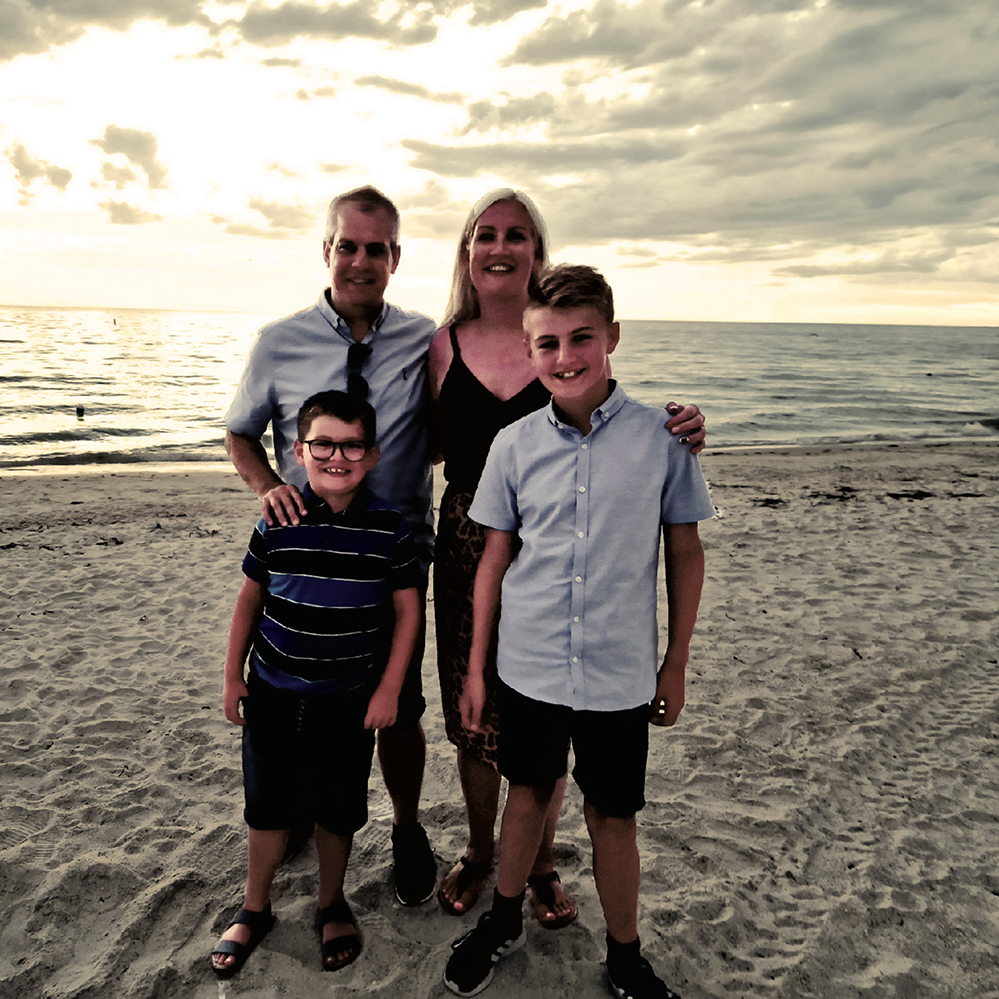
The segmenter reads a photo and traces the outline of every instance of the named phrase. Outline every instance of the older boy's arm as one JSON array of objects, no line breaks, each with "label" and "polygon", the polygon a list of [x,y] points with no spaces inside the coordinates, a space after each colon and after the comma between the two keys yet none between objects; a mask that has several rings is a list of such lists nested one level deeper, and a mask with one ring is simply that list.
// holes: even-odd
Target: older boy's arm
[{"label": "older boy's arm", "polygon": [[244,676],[244,666],[252,644],[253,635],[257,624],[262,616],[266,591],[263,586],[248,577],[244,577],[243,585],[237,598],[231,621],[224,670],[223,705],[226,718],[235,725],[242,726],[246,724],[239,711],[239,700],[248,695]]},{"label": "older boy's arm", "polygon": [[498,619],[502,580],[513,558],[515,533],[489,528],[486,534],[485,546],[476,574],[473,593],[473,630],[468,674],[460,701],[462,724],[471,731],[480,732],[482,711],[485,703],[485,682],[484,675],[486,660]]},{"label": "older boy's arm", "polygon": [[398,709],[398,701],[408,667],[411,660],[421,625],[421,602],[418,589],[414,587],[393,591],[395,622],[389,658],[379,684],[369,702],[364,725],[365,729],[378,729],[388,727],[395,723]]},{"label": "older boy's arm", "polygon": [[650,719],[653,724],[661,726],[672,726],[676,721],[685,703],[685,672],[689,654],[689,648],[696,620],[704,574],[704,557],[696,523],[668,525],[664,527],[668,620],[668,641],[666,654],[658,675],[656,699],[653,703]]},{"label": "older boy's arm", "polygon": [[298,525],[300,517],[306,513],[305,503],[299,491],[294,485],[283,482],[270,464],[266,451],[259,439],[227,430],[225,436],[226,451],[244,482],[257,494],[261,501],[262,513],[268,525],[274,526],[276,520],[281,526]]}]

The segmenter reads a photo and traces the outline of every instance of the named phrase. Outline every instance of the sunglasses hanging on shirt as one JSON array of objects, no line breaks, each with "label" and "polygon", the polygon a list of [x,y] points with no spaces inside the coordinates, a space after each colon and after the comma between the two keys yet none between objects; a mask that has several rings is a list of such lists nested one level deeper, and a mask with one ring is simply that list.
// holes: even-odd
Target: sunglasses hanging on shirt
[{"label": "sunglasses hanging on shirt", "polygon": [[347,393],[357,398],[366,399],[369,393],[369,386],[367,381],[361,373],[362,366],[372,352],[372,347],[367,344],[356,342],[349,346],[347,358]]}]

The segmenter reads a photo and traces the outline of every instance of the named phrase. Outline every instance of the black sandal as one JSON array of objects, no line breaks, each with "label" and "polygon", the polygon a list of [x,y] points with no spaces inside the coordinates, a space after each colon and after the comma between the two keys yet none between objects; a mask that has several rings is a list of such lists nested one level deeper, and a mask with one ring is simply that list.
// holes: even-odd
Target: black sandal
[{"label": "black sandal", "polygon": [[463,909],[456,909],[453,902],[445,895],[445,885],[453,870],[446,875],[437,893],[437,899],[442,909],[450,915],[461,916],[471,910],[478,902],[492,868],[492,862],[472,862],[466,855],[459,858],[455,865],[461,867],[454,881],[454,888],[457,896],[456,901],[468,892],[472,893],[472,901]]},{"label": "black sandal", "polygon": [[556,881],[561,885],[561,880],[556,869],[545,874],[529,876],[527,884],[532,894],[532,905],[538,924],[547,929],[558,929],[571,924],[577,918],[578,912],[577,907],[568,894],[564,893],[571,910],[550,920],[543,919],[538,910],[542,907],[554,915],[555,911],[556,899],[553,885]]},{"label": "black sandal", "polygon": [[212,960],[212,969],[219,978],[228,978],[240,970],[252,952],[275,924],[276,918],[268,907],[265,911],[259,912],[240,908],[227,929],[235,925],[243,924],[250,927],[251,933],[249,940],[244,944],[233,940],[221,939],[211,953],[213,959],[215,955],[230,956],[236,958],[231,965],[219,966]]},{"label": "black sandal", "polygon": [[[315,925],[321,940],[322,971],[337,971],[353,963],[361,954],[363,945],[359,933],[341,935],[326,941],[322,941],[323,927],[330,922],[349,922],[357,929],[357,924],[350,907],[346,900],[335,902],[317,912],[315,919]],[[338,955],[344,951],[348,952],[346,958],[338,959]]]}]

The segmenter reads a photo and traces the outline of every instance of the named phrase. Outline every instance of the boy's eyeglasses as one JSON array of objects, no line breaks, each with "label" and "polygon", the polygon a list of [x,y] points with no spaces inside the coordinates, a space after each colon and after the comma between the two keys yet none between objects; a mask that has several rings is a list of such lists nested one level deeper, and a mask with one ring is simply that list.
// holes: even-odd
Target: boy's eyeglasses
[{"label": "boy's eyeglasses", "polygon": [[348,347],[347,362],[347,393],[357,398],[366,399],[369,393],[369,384],[360,372],[363,365],[372,352],[372,346],[358,342],[354,342]]},{"label": "boy's eyeglasses", "polygon": [[308,447],[312,457],[318,460],[327,460],[333,457],[338,448],[344,459],[351,462],[359,461],[364,458],[368,450],[367,445],[362,441],[353,441],[339,442],[321,438],[300,442]]}]

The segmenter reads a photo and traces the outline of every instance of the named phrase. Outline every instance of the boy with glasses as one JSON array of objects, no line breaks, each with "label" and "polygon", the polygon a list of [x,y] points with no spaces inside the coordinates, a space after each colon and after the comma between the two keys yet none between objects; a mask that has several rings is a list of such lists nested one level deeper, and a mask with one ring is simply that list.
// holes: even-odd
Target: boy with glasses
[{"label": "boy with glasses", "polygon": [[[236,973],[276,921],[271,911],[271,885],[293,829],[305,818],[313,819],[321,875],[316,926],[321,936],[322,970],[333,971],[352,963],[362,951],[357,926],[342,889],[353,836],[367,821],[367,785],[377,730],[395,723],[399,697],[421,626],[420,570],[413,541],[403,515],[373,497],[364,481],[378,461],[374,410],[364,399],[331,390],[309,397],[299,411],[295,458],[308,474],[302,496],[306,508],[297,525],[258,523],[242,566],[246,577],[233,614],[226,657],[223,701],[227,720],[242,727],[242,755],[249,844],[245,902],[211,955],[217,975],[227,977]],[[244,666],[249,656],[249,676],[244,679]]]},{"label": "boy with glasses", "polygon": [[[398,209],[384,194],[367,185],[335,197],[329,205],[322,253],[330,281],[313,306],[263,327],[257,336],[226,417],[226,449],[241,477],[260,498],[263,515],[269,525],[297,524],[306,510],[302,494],[307,478],[295,455],[296,417],[303,400],[320,391],[338,389],[366,398],[378,414],[380,460],[369,477],[372,491],[405,515],[411,525],[422,572],[420,587],[425,596],[433,545],[432,484],[430,453],[430,417],[425,380],[425,357],[437,325],[430,318],[386,303],[384,295],[400,258]],[[421,630],[402,694],[396,724],[378,731],[378,757],[393,807],[392,852],[396,898],[405,906],[419,905],[434,896],[437,866],[419,812],[426,748],[421,721],[426,705],[422,684],[423,635]],[[307,821],[293,836],[289,854],[294,853],[310,827]],[[273,466],[261,440],[269,425],[273,439]]]}]

